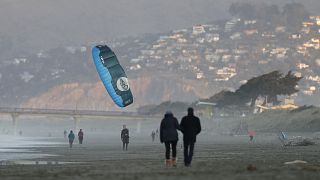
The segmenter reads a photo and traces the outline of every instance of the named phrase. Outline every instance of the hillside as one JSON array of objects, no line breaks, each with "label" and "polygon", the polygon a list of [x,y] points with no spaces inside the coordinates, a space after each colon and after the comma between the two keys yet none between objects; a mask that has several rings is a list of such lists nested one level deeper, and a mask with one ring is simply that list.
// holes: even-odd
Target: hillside
[{"label": "hillside", "polygon": [[[285,73],[291,70],[295,75],[304,77],[299,84],[299,92],[292,97],[299,105],[310,104],[319,105],[320,64],[319,41],[320,16],[311,16],[299,25],[297,31],[293,31],[283,25],[266,23],[257,19],[247,19],[233,18],[176,30],[159,34],[150,34],[142,36],[121,38],[106,42],[116,53],[129,78],[134,95],[135,103],[130,107],[134,110],[142,105],[151,104],[159,104],[164,101],[192,102],[200,98],[205,99],[222,90],[232,90],[236,89],[250,78],[276,70]],[[67,108],[78,107],[80,103],[82,108],[101,108],[101,103],[107,110],[116,108],[103,97],[104,92],[95,88],[103,88],[91,59],[91,45],[85,44],[81,46],[68,46],[41,51],[30,54],[22,52],[16,52],[12,58],[5,58],[0,61],[0,106],[16,106],[47,108],[52,107]],[[87,92],[94,90],[95,98],[91,99]],[[84,97],[79,97],[79,93]]]},{"label": "hillside", "polygon": [[301,107],[298,109],[290,111],[276,111],[272,110],[270,111],[266,111],[260,114],[255,115],[244,121],[248,123],[250,129],[258,131],[267,132],[278,132],[282,131],[289,132],[302,132],[306,131],[311,132],[315,132],[320,131],[320,107]]}]

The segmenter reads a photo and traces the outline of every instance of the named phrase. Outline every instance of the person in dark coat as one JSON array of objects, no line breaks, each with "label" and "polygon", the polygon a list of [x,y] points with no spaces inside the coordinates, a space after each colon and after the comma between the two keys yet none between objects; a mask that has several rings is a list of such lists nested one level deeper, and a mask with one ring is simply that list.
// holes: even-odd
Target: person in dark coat
[{"label": "person in dark coat", "polygon": [[189,107],[188,110],[188,115],[183,117],[180,123],[181,130],[183,134],[184,148],[184,160],[185,166],[190,166],[192,159],[194,148],[195,143],[196,141],[196,137],[201,131],[201,127],[200,120],[198,117],[194,116],[194,113],[193,108]]},{"label": "person in dark coat", "polygon": [[[165,151],[166,162],[166,166],[171,166],[171,165],[175,167],[176,165],[176,148],[178,140],[178,134],[177,130],[179,130],[180,129],[178,121],[173,115],[174,114],[170,111],[167,111],[164,116],[164,117],[161,122],[160,127],[160,141],[161,143],[165,143],[166,153]],[[172,153],[172,159],[170,159],[170,147],[171,145]]]},{"label": "person in dark coat", "polygon": [[155,131],[152,131],[151,135],[152,139],[152,142],[154,142],[156,134]]},{"label": "person in dark coat", "polygon": [[129,142],[129,131],[126,127],[126,125],[123,125],[123,128],[121,132],[121,139],[123,143],[123,150],[127,151]]},{"label": "person in dark coat", "polygon": [[82,144],[83,140],[84,134],[81,128],[80,131],[78,133],[78,138],[79,144]]}]

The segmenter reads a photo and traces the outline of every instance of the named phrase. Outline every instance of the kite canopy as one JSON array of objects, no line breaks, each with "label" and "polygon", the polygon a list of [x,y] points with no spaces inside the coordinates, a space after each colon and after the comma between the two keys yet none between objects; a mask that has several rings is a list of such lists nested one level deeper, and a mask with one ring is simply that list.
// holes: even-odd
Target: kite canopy
[{"label": "kite canopy", "polygon": [[120,107],[124,107],[129,105],[133,102],[133,98],[128,81],[127,77],[117,58],[115,54],[108,46],[104,45],[98,45],[92,48],[92,54],[94,63],[96,67],[98,73],[107,91],[115,103]]}]

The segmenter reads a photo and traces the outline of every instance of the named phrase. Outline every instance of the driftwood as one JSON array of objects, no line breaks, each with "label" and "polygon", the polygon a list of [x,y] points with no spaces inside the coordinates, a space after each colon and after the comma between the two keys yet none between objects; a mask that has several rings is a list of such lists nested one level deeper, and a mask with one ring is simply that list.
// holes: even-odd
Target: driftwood
[{"label": "driftwood", "polygon": [[280,135],[279,138],[283,145],[284,146],[304,146],[315,145],[315,142],[308,138],[305,138],[300,136],[288,138],[284,135],[284,133]]},{"label": "driftwood", "polygon": [[305,139],[300,140],[302,139],[300,139],[296,140],[298,139],[293,139],[289,140],[283,144],[285,145],[283,146],[304,146],[315,145],[315,142],[311,141],[311,140],[307,138]]}]

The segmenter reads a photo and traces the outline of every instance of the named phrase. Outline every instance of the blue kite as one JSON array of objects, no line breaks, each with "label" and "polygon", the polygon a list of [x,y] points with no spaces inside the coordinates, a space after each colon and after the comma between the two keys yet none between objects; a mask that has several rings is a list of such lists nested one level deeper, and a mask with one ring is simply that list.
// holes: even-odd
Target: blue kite
[{"label": "blue kite", "polygon": [[94,63],[96,67],[98,73],[107,91],[115,103],[120,107],[125,107],[133,103],[133,98],[128,81],[128,79],[115,54],[108,46],[104,45],[98,45],[92,48],[92,54]]}]

